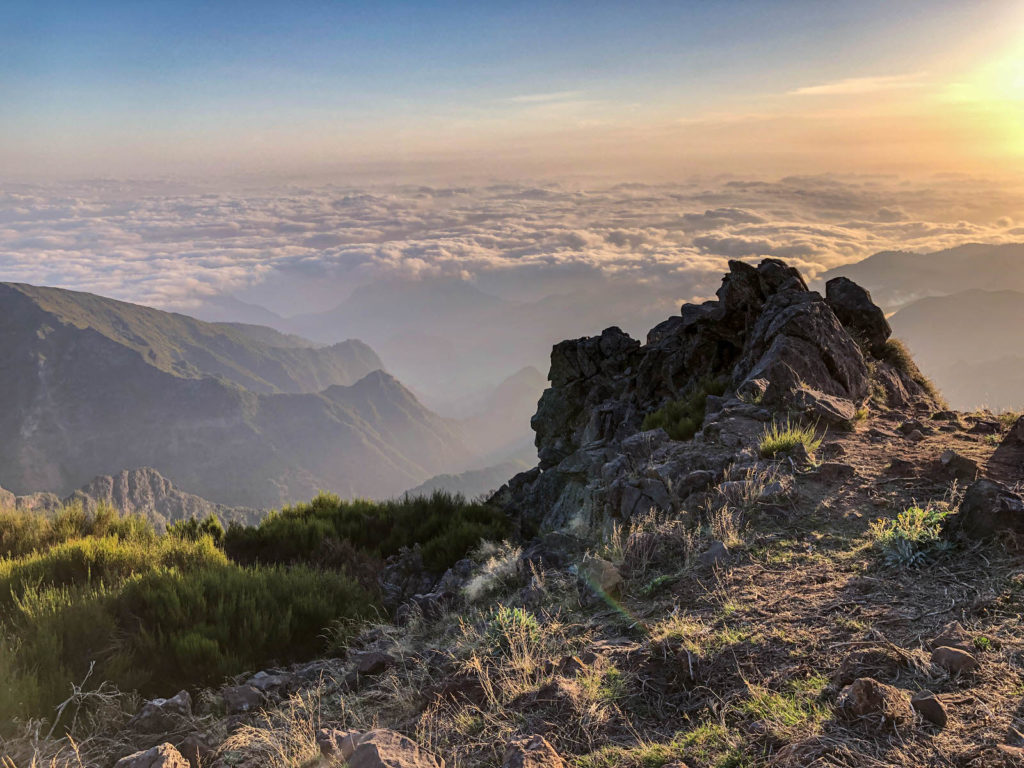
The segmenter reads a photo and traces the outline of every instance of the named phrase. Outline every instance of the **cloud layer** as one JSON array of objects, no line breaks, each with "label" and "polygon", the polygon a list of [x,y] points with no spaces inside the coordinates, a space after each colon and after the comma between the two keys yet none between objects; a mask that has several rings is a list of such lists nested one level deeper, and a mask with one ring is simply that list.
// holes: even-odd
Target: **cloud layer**
[{"label": "cloud layer", "polygon": [[712,293],[727,259],[773,256],[790,260],[812,278],[824,270],[887,249],[930,251],[967,242],[1021,241],[1024,191],[965,177],[938,178],[922,183],[875,177],[795,177],[772,181],[720,179],[661,185],[625,184],[599,188],[514,184],[471,187],[411,187],[356,189],[335,186],[299,187],[211,193],[157,184],[102,182],[59,187],[10,185],[0,188],[0,275],[2,279],[68,287],[159,306],[186,308],[207,297],[230,293],[288,315],[332,307],[357,285],[386,278],[451,277],[475,281],[484,291],[524,300],[573,291],[649,287],[652,298],[673,302]]}]

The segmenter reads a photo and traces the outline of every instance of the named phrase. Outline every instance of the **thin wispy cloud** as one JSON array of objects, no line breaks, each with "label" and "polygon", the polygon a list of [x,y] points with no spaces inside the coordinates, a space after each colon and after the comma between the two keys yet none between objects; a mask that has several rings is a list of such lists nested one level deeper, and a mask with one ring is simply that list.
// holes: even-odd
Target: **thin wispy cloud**
[{"label": "thin wispy cloud", "polygon": [[808,96],[840,96],[870,94],[885,91],[919,87],[923,86],[926,73],[920,72],[908,74],[847,78],[836,81],[810,86],[801,87],[791,91],[787,95]]},{"label": "thin wispy cloud", "polygon": [[536,104],[581,99],[584,95],[584,91],[563,91],[529,94],[524,94],[506,98],[500,101],[515,104]]}]

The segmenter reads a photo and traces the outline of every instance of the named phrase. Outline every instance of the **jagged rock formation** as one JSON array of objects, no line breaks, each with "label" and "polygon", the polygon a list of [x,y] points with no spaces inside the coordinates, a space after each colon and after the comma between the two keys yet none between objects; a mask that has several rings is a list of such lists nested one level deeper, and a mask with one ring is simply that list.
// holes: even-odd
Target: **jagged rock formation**
[{"label": "jagged rock formation", "polygon": [[[686,498],[719,477],[726,464],[735,461],[734,449],[750,440],[778,410],[798,414],[824,425],[847,428],[870,397],[876,407],[910,409],[935,407],[934,397],[908,371],[883,359],[890,328],[866,292],[844,278],[830,284],[827,298],[809,290],[797,270],[770,258],[755,267],[733,260],[714,301],[683,306],[680,314],[652,328],[644,346],[613,326],[598,336],[561,342],[551,352],[550,388],[545,392],[532,422],[541,465],[518,476],[495,497],[522,520],[526,529],[558,527],[579,516],[591,521],[597,513],[624,517],[650,506],[678,510]],[[671,441],[664,432],[641,432],[644,416],[696,390],[709,380],[725,381],[727,395],[707,398],[705,419],[693,442]],[[656,455],[654,476],[630,477],[629,466]]]},{"label": "jagged rock formation", "polygon": [[181,316],[74,292],[7,284],[0,285],[0,390],[0,484],[18,494],[42,491],[65,495],[99,475],[117,473],[126,467],[153,466],[181,488],[224,505],[271,508],[330,489],[343,495],[380,497],[395,494],[433,475],[462,468],[469,458],[459,426],[430,412],[390,374],[354,363],[357,381],[342,375],[340,351],[267,346],[236,328],[216,326]]},{"label": "jagged rock formation", "polygon": [[144,467],[139,469],[125,470],[115,475],[98,476],[63,499],[52,493],[40,493],[18,496],[0,487],[0,508],[51,513],[61,507],[77,503],[88,513],[93,514],[100,503],[109,505],[124,515],[139,515],[150,521],[157,530],[162,530],[170,523],[193,518],[202,519],[212,514],[225,524],[235,521],[254,525],[263,515],[265,511],[243,507],[229,507],[180,490],[153,468]]}]

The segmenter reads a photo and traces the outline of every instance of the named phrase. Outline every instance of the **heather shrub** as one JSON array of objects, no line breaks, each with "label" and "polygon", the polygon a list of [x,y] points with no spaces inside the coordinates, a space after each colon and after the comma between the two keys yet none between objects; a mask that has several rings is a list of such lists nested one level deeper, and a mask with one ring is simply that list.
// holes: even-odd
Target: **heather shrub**
[{"label": "heather shrub", "polygon": [[442,572],[478,544],[481,539],[502,539],[508,532],[508,520],[501,511],[484,503],[467,501],[464,497],[438,491],[429,496],[408,497],[380,502],[361,500],[344,501],[334,494],[321,494],[309,502],[287,507],[272,513],[254,527],[231,525],[225,535],[224,547],[231,558],[242,563],[289,563],[318,561],[326,542],[347,542],[357,550],[383,557],[397,553],[401,548],[420,544],[426,568],[438,573]]}]

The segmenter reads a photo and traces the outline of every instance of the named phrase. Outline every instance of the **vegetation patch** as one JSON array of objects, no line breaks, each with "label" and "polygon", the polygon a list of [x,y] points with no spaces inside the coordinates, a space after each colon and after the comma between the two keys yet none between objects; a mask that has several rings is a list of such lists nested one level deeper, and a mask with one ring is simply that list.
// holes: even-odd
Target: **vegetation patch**
[{"label": "vegetation patch", "polygon": [[645,416],[642,426],[644,431],[660,428],[664,429],[672,440],[690,440],[702,425],[706,412],[706,400],[709,395],[720,396],[725,392],[727,385],[726,379],[722,377],[716,378],[707,377],[698,381],[683,398],[668,403],[661,408]]},{"label": "vegetation patch", "polygon": [[925,564],[949,548],[949,543],[942,538],[943,521],[950,511],[931,505],[921,506],[915,505],[897,514],[896,519],[881,519],[870,522],[869,534],[876,548],[882,555],[887,565],[895,567],[917,567]]},{"label": "vegetation patch", "polygon": [[463,557],[483,539],[500,540],[508,534],[509,520],[500,510],[481,502],[470,502],[461,496],[438,491],[429,496],[417,496],[379,502],[360,499],[346,501],[334,494],[322,493],[309,502],[286,507],[267,516],[255,527],[231,524],[224,537],[224,549],[234,561],[247,564],[313,562],[329,565],[343,565],[350,561],[352,552],[384,558],[397,553],[404,547],[421,546],[423,561],[427,569],[439,574]]},{"label": "vegetation patch", "polygon": [[791,452],[800,445],[810,454],[814,453],[821,445],[823,438],[817,436],[815,427],[810,425],[802,425],[788,420],[784,423],[774,423],[767,427],[759,443],[759,451],[762,457],[768,458]]}]

